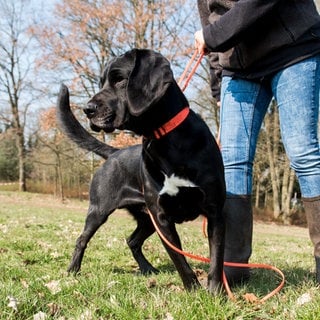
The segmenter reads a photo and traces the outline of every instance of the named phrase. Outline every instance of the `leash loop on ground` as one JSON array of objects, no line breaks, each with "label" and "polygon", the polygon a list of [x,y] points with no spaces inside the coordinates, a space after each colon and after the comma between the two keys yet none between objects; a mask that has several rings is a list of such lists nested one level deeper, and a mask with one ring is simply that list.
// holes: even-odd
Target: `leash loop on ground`
[{"label": "leash loop on ground", "polygon": [[[274,271],[280,275],[281,281],[279,285],[273,290],[261,299],[255,299],[255,301],[262,303],[264,302],[276,294],[280,292],[284,285],[285,281],[285,277],[282,271],[276,267],[267,264],[255,263],[242,263],[224,262],[224,266],[235,267],[248,268],[254,268],[265,269]],[[202,262],[210,263],[210,259],[206,257],[201,256],[186,252],[176,247],[170,242],[166,238],[161,231],[156,222],[153,216],[149,210],[148,211],[149,215],[156,230],[160,237],[171,249],[180,254],[195,260]],[[223,271],[222,281],[228,296],[232,301],[237,301],[231,290],[226,277],[225,273]]]}]

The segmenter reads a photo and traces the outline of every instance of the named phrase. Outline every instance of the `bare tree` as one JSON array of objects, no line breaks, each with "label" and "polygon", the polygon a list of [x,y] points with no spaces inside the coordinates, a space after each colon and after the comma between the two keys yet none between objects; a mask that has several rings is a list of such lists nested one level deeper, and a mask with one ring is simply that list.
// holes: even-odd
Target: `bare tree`
[{"label": "bare tree", "polygon": [[31,47],[32,39],[28,32],[29,28],[27,16],[27,1],[10,1],[0,0],[1,19],[0,26],[0,91],[1,95],[0,102],[3,107],[0,113],[0,121],[9,125],[13,128],[16,138],[16,145],[18,150],[19,168],[19,187],[20,191],[26,191],[26,161],[25,134],[26,115],[32,99],[30,92],[30,83],[28,79],[33,63],[31,59],[29,50]]},{"label": "bare tree", "polygon": [[[189,0],[167,0],[163,1],[147,0],[127,0],[123,1],[107,0],[84,1],[76,0],[65,0],[57,3],[55,7],[55,20],[50,21],[45,27],[40,28],[36,26],[33,30],[43,49],[43,53],[38,62],[48,70],[52,70],[55,76],[59,75],[55,82],[67,81],[72,90],[73,94],[83,98],[92,95],[97,89],[97,80],[108,60],[115,56],[135,47],[152,49],[160,51],[166,55],[173,63],[180,57],[185,56],[191,49],[193,33],[185,34],[186,26],[189,22],[187,18],[192,13],[192,8],[186,4]],[[187,35],[189,42],[185,41]]]},{"label": "bare tree", "polygon": [[263,128],[259,138],[259,142],[257,148],[257,154],[255,159],[254,174],[255,205],[258,209],[260,202],[260,195],[264,194],[266,207],[268,204],[268,196],[270,193],[271,205],[269,204],[273,211],[273,217],[276,219],[282,219],[285,223],[289,221],[291,210],[290,206],[294,187],[295,177],[294,171],[290,167],[289,161],[285,153],[280,134],[279,119],[279,115],[276,103],[273,101],[270,106],[269,110],[266,115]]}]

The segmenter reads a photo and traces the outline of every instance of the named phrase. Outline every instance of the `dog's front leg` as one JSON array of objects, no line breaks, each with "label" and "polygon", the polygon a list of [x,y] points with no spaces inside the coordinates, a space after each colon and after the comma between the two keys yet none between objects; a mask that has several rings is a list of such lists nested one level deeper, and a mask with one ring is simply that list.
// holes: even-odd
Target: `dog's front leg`
[{"label": "dog's front leg", "polygon": [[[200,287],[200,284],[195,274],[187,262],[184,256],[170,248],[166,243],[166,242],[161,239],[180,276],[184,285],[185,289],[190,290]],[[152,214],[155,220],[160,231],[163,235],[172,245],[181,250],[182,250],[180,239],[176,230],[175,224],[167,220],[165,214],[158,208],[156,215],[154,207],[153,210]]]},{"label": "dog's front leg", "polygon": [[[225,225],[224,220],[221,214],[215,214],[212,216],[207,217],[207,229],[209,245],[210,253],[210,265],[208,273],[208,289],[211,293],[215,294],[221,292],[223,285],[222,278],[223,272],[224,250]],[[217,210],[216,208],[212,210]]]}]

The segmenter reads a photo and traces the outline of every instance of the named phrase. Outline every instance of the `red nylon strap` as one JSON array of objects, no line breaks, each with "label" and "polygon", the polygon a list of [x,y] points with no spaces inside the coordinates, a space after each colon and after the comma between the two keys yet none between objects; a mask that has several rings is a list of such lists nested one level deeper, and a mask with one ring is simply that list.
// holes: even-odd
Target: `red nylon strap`
[{"label": "red nylon strap", "polygon": [[167,122],[156,130],[154,131],[154,135],[156,139],[160,139],[160,138],[173,130],[181,124],[187,117],[190,111],[189,107],[188,106],[183,109],[180,112]]}]

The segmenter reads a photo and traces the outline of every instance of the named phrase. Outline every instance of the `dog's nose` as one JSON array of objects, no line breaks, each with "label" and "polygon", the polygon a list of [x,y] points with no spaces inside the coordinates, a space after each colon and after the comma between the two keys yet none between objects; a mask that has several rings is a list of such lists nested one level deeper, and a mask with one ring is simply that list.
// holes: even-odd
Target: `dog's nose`
[{"label": "dog's nose", "polygon": [[88,102],[87,107],[83,109],[84,113],[88,116],[93,116],[97,109],[97,104],[93,102]]}]

